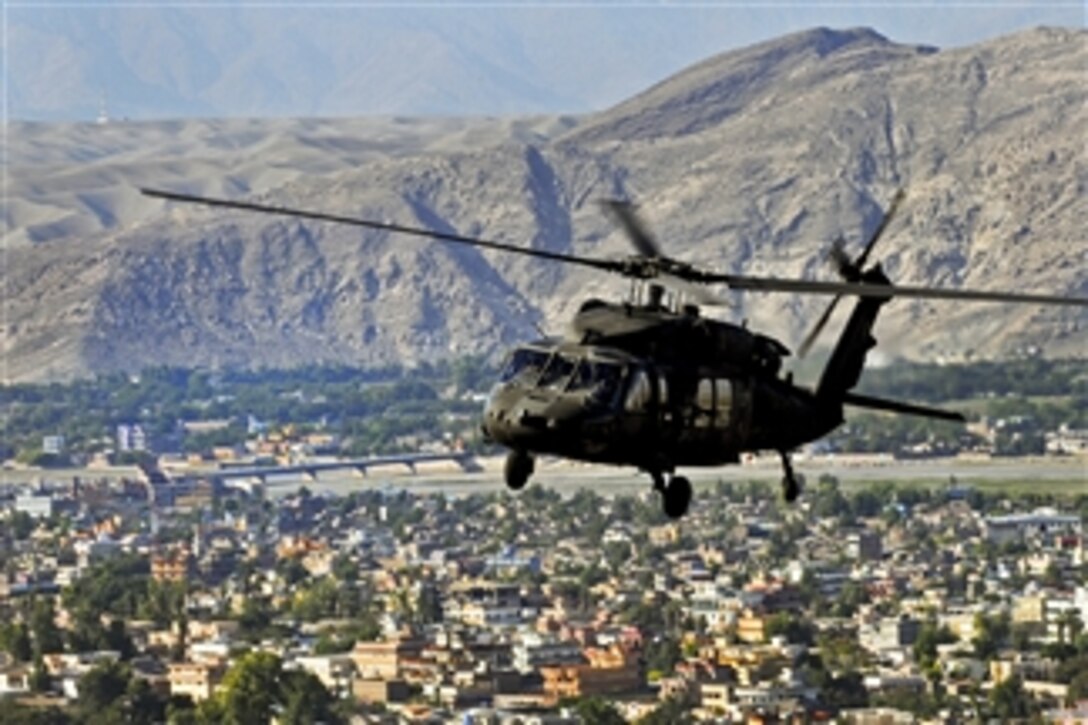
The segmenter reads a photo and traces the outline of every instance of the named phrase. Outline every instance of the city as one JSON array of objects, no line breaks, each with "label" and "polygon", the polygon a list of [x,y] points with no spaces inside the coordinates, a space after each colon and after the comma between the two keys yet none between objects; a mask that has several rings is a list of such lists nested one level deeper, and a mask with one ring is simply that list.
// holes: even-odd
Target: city
[{"label": "city", "polygon": [[1075,721],[1088,715],[1088,602],[1083,525],[1088,493],[1022,485],[848,483],[826,473],[810,483],[798,506],[786,506],[767,483],[701,480],[688,518],[676,523],[662,515],[652,493],[614,495],[574,470],[565,486],[533,485],[518,494],[454,485],[462,472],[428,473],[426,493],[412,493],[416,476],[369,474],[349,493],[284,486],[230,486],[213,479],[168,496],[155,489],[174,485],[146,475],[9,486],[4,520],[0,692],[7,699],[0,722],[548,722],[960,722],[981,719]]}]

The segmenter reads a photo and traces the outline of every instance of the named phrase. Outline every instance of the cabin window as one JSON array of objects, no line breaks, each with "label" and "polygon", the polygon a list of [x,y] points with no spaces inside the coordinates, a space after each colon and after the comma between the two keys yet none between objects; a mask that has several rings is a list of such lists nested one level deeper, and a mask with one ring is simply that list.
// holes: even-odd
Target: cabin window
[{"label": "cabin window", "polygon": [[732,382],[728,379],[701,379],[698,385],[695,398],[695,414],[694,423],[696,427],[711,427],[716,419],[719,425],[728,425],[732,403]]},{"label": "cabin window", "polygon": [[548,354],[543,351],[525,348],[514,350],[500,376],[500,381],[504,383],[515,381],[528,384],[533,383],[548,361]]},{"label": "cabin window", "polygon": [[723,415],[727,421],[732,407],[732,382],[728,379],[719,379],[715,381],[715,407],[719,413]]},{"label": "cabin window", "polygon": [[642,370],[638,370],[634,375],[628,390],[625,407],[629,411],[643,411],[647,409],[652,399],[652,388],[650,380],[646,372]]},{"label": "cabin window", "polygon": [[696,398],[696,406],[703,412],[712,412],[714,408],[714,381],[710,379],[703,379],[699,381]]}]

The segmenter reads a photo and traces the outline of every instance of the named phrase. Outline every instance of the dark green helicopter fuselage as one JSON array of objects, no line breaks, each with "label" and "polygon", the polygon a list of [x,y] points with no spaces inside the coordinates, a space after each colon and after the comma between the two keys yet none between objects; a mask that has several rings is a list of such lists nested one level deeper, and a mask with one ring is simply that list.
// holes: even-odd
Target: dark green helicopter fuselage
[{"label": "dark green helicopter fuselage", "polygon": [[731,324],[702,318],[693,310],[678,312],[640,306],[610,304],[594,300],[586,303],[575,319],[569,340],[540,340],[512,350],[484,411],[483,430],[489,438],[511,449],[539,454],[551,454],[585,461],[639,466],[650,471],[671,471],[680,466],[714,466],[738,462],[744,451],[790,450],[826,434],[842,422],[842,403],[828,400],[778,377],[782,356],[789,352],[774,340]]}]

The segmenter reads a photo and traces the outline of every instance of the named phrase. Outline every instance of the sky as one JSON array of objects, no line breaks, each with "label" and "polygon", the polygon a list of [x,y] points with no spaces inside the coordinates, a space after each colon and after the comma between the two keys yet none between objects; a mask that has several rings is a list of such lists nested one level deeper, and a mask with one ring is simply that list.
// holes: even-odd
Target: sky
[{"label": "sky", "polygon": [[113,115],[140,119],[195,116],[333,116],[379,114],[470,115],[537,113],[580,113],[608,107],[708,56],[818,25],[832,28],[871,27],[895,42],[947,47],[963,46],[1037,25],[1085,27],[1083,2],[921,2],[917,0],[887,0],[883,2],[687,2],[683,0],[644,2],[569,1],[501,2],[478,0],[471,2],[216,2],[79,2],[7,0],[3,6],[3,66],[5,117],[14,119],[89,120],[104,106]]}]

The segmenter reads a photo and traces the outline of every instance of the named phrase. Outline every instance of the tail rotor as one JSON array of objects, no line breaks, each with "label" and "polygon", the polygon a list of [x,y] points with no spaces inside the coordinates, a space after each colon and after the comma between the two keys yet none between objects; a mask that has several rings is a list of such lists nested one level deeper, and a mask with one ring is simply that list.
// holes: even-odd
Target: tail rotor
[{"label": "tail rotor", "polygon": [[[828,255],[829,260],[834,266],[839,275],[845,282],[856,283],[861,281],[865,265],[877,241],[881,238],[905,197],[904,189],[899,189],[890,204],[887,212],[859,255],[855,260],[851,260],[845,249],[845,242],[841,236],[834,241]],[[803,357],[808,353],[830,318],[842,295],[835,295],[801,345],[798,350],[799,357]]]}]

